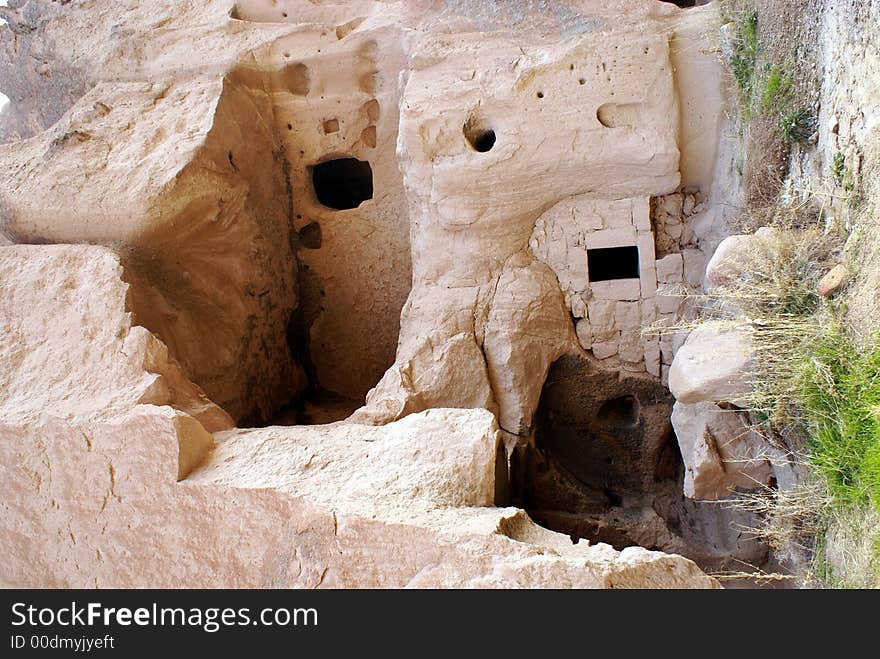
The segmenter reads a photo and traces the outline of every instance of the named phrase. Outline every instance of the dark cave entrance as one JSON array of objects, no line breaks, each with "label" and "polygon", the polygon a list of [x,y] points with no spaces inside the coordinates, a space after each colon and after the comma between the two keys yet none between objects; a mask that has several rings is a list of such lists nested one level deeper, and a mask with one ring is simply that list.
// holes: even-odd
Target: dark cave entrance
[{"label": "dark cave entrance", "polygon": [[304,425],[321,425],[341,421],[347,418],[356,410],[363,405],[363,401],[350,399],[315,385],[310,385],[302,395],[285,406],[264,425],[270,426],[275,425],[283,426]]},{"label": "dark cave entrance", "polygon": [[337,210],[346,210],[356,208],[373,197],[373,183],[372,170],[369,162],[348,157],[330,160],[317,164],[311,167],[312,182],[317,200],[326,207]]},{"label": "dark cave entrance", "polygon": [[576,539],[607,543],[618,549],[633,545],[686,555],[706,570],[741,569],[740,561],[760,566],[767,560],[767,548],[741,531],[756,522],[746,513],[717,504],[690,501],[682,495],[684,466],[670,419],[673,399],[667,388],[648,377],[599,370],[590,358],[571,355],[559,359],[550,370],[535,418],[533,439],[515,451],[512,469],[515,503],[525,508],[537,523]]}]

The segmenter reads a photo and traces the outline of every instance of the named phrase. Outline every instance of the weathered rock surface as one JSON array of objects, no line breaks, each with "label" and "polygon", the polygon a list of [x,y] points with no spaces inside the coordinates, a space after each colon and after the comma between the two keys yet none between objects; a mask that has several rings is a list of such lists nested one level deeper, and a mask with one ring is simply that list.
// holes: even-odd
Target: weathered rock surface
[{"label": "weathered rock surface", "polygon": [[819,282],[817,291],[820,296],[824,298],[829,298],[833,296],[842,289],[850,277],[850,273],[845,265],[838,264],[825,274]]},{"label": "weathered rock surface", "polygon": [[[678,290],[701,282],[705,253],[691,224],[712,222],[712,163],[724,108],[720,68],[703,39],[715,9],[687,12],[653,0],[474,3],[346,2],[215,0],[140,4],[28,0],[8,13],[14,29],[0,29],[0,85],[13,100],[0,125],[0,252],[2,275],[0,393],[4,474],[3,548],[12,558],[3,583],[26,585],[530,586],[715,585],[687,560],[628,547],[619,552],[542,530],[506,503],[508,461],[499,437],[511,448],[529,440],[551,365],[566,357],[587,361],[601,375],[646,391],[645,408],[663,407],[650,392],[665,382],[679,341],[641,329],[677,319],[684,309]],[[687,547],[641,494],[627,511],[629,540],[674,551]],[[348,421],[317,427],[236,429],[310,406],[322,395],[333,401],[313,416],[334,421],[366,402]],[[645,459],[664,454],[670,420],[642,412],[627,438],[655,437]]]},{"label": "weathered rock surface", "polygon": [[[297,298],[287,222],[286,197],[277,137],[267,120],[255,121],[255,115],[270,118],[272,110],[265,99],[254,99],[238,85],[216,81],[97,84],[52,128],[16,147],[0,147],[2,230],[17,242],[88,242],[112,245],[122,255],[135,294],[131,312],[171,348],[193,380],[235,417],[267,415],[302,385],[286,343],[286,329]],[[243,126],[254,126],[254,132],[243,139]]]},{"label": "weathered rock surface", "polygon": [[123,268],[111,250],[95,246],[0,246],[1,297],[0,328],[13,342],[2,343],[0,417],[0,550],[6,558],[0,571],[2,586],[81,587],[437,587],[442,586],[715,587],[690,560],[639,549],[617,552],[606,545],[572,545],[569,539],[536,527],[521,510],[491,507],[506,493],[506,457],[494,417],[486,410],[430,410],[380,428],[343,423],[312,427],[220,431],[232,421],[185,379],[160,342],[142,328],[131,326]]},{"label": "weathered rock surface", "polygon": [[131,315],[126,308],[128,286],[123,280],[119,258],[107,248],[84,245],[35,246],[22,245],[0,247],[0,334],[4,339],[0,344],[0,416],[34,424],[48,416],[79,422],[113,418],[139,404],[168,405],[188,414],[211,432],[233,427],[233,420],[187,379],[162,342],[141,327],[132,325]]},{"label": "weathered rock surface", "polygon": [[516,434],[525,435],[529,433],[543,383],[553,362],[570,349],[573,342],[571,320],[566,310],[555,278],[549,268],[522,253],[518,253],[508,261],[497,283],[491,308],[486,322],[483,346],[490,383],[500,408],[499,424],[505,429]]},{"label": "weathered rock surface", "polygon": [[683,403],[697,403],[706,401],[740,403],[745,402],[751,390],[749,382],[755,371],[753,351],[751,345],[751,333],[748,327],[719,327],[704,325],[691,332],[682,346],[677,352],[669,372],[669,388],[677,400]]},{"label": "weathered rock surface", "polygon": [[690,499],[715,500],[727,498],[738,489],[750,490],[769,485],[772,471],[764,441],[750,429],[739,412],[722,409],[712,402],[689,403],[675,402],[671,419],[686,468],[684,483],[684,492]]},{"label": "weathered rock surface", "polygon": [[[539,55],[526,53],[509,37],[425,38],[419,43],[403,96],[399,148],[413,225],[413,292],[401,319],[401,339],[393,371],[368,398],[362,417],[380,421],[394,418],[401,405],[387,405],[391,387],[425,382],[431,392],[452,347],[468,334],[485,351],[486,319],[498,317],[496,293],[506,291],[501,282],[506,262],[523,248],[543,211],[562,200],[595,231],[577,249],[576,232],[569,232],[571,247],[558,263],[553,247],[542,248],[540,239],[530,241],[558,275],[567,266],[570,277],[559,279],[564,293],[583,291],[589,286],[585,249],[637,245],[637,230],[628,198],[671,191],[679,183],[675,127],[668,119],[676,113],[667,41],[660,35],[610,35],[599,44],[587,36],[575,36],[543,45]],[[487,350],[492,382],[503,388],[493,392],[505,431],[527,432],[537,400],[535,393],[510,398]],[[654,293],[653,246],[644,255],[646,264],[626,286],[597,280],[592,293],[609,301],[649,299]],[[553,117],[553,127],[539,143],[532,139],[535,112]],[[533,299],[527,299],[528,285],[517,293],[520,310],[542,305],[549,297],[536,288]],[[434,363],[414,360],[429,333],[433,346],[450,346],[433,351]],[[435,312],[432,318],[410,312],[414,303],[427,297],[429,289]],[[477,137],[491,133],[492,145],[486,152],[475,147]],[[575,334],[569,330],[555,339],[558,344],[566,340],[576,349]],[[603,213],[610,218],[622,217],[621,228],[603,224]],[[629,359],[641,363],[644,353],[639,341]],[[536,374],[546,373],[546,362],[557,349],[549,348]],[[412,371],[408,382],[395,374],[401,370]],[[650,226],[645,215],[643,228],[650,244]],[[396,396],[413,400],[412,391]],[[450,248],[438,253],[435,246],[443,244]],[[528,255],[517,256],[527,268]],[[612,209],[623,204],[623,215]],[[442,289],[461,292],[437,294]]]}]

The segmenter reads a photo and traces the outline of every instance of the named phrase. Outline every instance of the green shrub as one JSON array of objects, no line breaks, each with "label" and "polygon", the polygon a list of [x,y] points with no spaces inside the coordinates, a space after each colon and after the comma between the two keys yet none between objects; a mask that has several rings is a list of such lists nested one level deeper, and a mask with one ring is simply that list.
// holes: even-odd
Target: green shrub
[{"label": "green shrub", "polygon": [[760,98],[760,111],[767,112],[780,105],[785,103],[791,87],[791,74],[784,72],[779,66],[772,66],[763,81]]},{"label": "green shrub", "polygon": [[834,182],[841,187],[847,192],[852,192],[855,188],[855,180],[853,175],[845,163],[845,154],[841,151],[837,151],[832,161],[831,172]]},{"label": "green shrub", "polygon": [[812,114],[808,109],[802,108],[792,108],[781,114],[780,126],[781,138],[787,144],[801,143],[802,144],[808,141],[815,129],[815,121]]},{"label": "green shrub", "polygon": [[737,22],[733,45],[733,53],[731,61],[731,67],[735,78],[740,88],[747,96],[751,95],[753,77],[754,77],[759,47],[758,40],[758,17],[756,11],[748,14],[743,14]]},{"label": "green shrub", "polygon": [[833,502],[840,507],[863,505],[870,502],[880,511],[880,347],[860,354],[841,330],[835,329],[819,340],[804,358],[802,366],[802,407],[810,438],[809,461],[826,480]]},{"label": "green shrub", "polygon": [[841,185],[846,172],[845,159],[845,154],[841,151],[837,151],[832,162],[831,172],[836,184]]}]

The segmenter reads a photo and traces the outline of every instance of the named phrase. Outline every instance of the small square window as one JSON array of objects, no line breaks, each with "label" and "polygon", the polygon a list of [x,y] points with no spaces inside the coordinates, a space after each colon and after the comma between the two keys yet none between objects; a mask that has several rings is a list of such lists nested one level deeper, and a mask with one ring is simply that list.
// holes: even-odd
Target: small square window
[{"label": "small square window", "polygon": [[595,282],[622,279],[639,279],[640,271],[638,246],[624,246],[622,247],[587,249],[588,281]]}]

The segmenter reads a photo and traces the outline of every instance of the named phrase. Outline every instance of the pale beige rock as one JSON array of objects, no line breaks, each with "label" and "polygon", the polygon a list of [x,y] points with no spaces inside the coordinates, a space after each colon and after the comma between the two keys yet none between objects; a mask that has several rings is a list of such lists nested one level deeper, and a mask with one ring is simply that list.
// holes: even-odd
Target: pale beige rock
[{"label": "pale beige rock", "polygon": [[616,318],[617,302],[605,300],[591,300],[588,304],[588,309],[589,319],[594,331],[594,338],[597,332],[612,331],[616,329]]},{"label": "pale beige rock", "polygon": [[644,356],[647,372],[658,379],[661,375],[661,360],[660,341],[655,337],[648,337],[643,338]]},{"label": "pale beige rock", "polygon": [[684,291],[680,283],[676,282],[659,284],[653,300],[657,313],[662,316],[673,317],[679,312],[684,302]]},{"label": "pale beige rock", "polygon": [[[635,244],[632,208],[616,201],[598,205],[594,200],[644,197],[647,192],[667,192],[678,183],[675,127],[667,120],[676,113],[666,41],[652,36],[631,37],[617,43],[614,35],[595,47],[577,36],[545,45],[537,59],[521,50],[519,44],[509,38],[462,35],[455,40],[427,37],[418,44],[404,92],[400,124],[399,151],[415,229],[413,236],[414,287],[409,299],[425,299],[427,290],[475,287],[489,291],[506,261],[529,241],[532,252],[554,269],[564,292],[578,292],[584,285],[585,253],[573,251],[576,246]],[[423,335],[428,321],[404,310],[401,320],[401,339],[394,371],[411,358],[410,337]],[[641,294],[638,279],[620,286],[617,282],[594,282],[590,288],[594,297],[615,300],[638,300]],[[496,140],[489,152],[477,152],[467,140],[468,130],[493,130]],[[461,326],[445,327],[436,320],[450,315],[443,307],[446,294],[434,298],[433,329],[450,335]],[[358,418],[387,419],[378,409],[389,394],[373,394]],[[543,141],[533,140],[537,110],[553,124]],[[628,122],[629,106],[638,107],[639,122]],[[483,331],[481,310],[472,329],[478,337]],[[593,230],[579,239],[570,229]],[[583,122],[584,109],[597,120]],[[652,156],[642,152],[644,144],[651,144]],[[515,414],[530,419],[534,409]],[[554,155],[561,148],[569,155],[561,159]],[[435,250],[442,243],[451,249]],[[501,64],[506,58],[516,66]]]},{"label": "pale beige rock", "polygon": [[[0,539],[6,559],[0,568],[2,586],[85,587],[457,587],[533,587],[549,584],[559,587],[718,587],[683,558],[642,550],[617,553],[607,545],[573,546],[567,538],[536,528],[519,510],[498,508],[440,508],[422,513],[418,504],[404,520],[393,513],[382,519],[316,504],[288,488],[296,484],[251,470],[243,475],[244,482],[229,486],[237,467],[225,472],[221,466],[198,478],[175,483],[177,437],[173,426],[157,408],[143,407],[128,415],[91,427],[88,434],[57,421],[31,429],[0,424],[0,453],[6,505],[21,514],[0,517]],[[440,477],[439,489],[420,495],[418,501],[433,507],[432,495],[443,491],[442,469],[448,462],[425,466]],[[338,486],[349,484],[350,503],[359,500],[355,478],[332,460],[345,478]],[[239,449],[250,455],[254,448],[230,445],[224,457],[236,456]],[[294,436],[286,441],[299,445],[295,429],[278,429]],[[300,455],[300,469],[309,470],[308,455]],[[467,434],[467,424],[458,423],[459,437]],[[434,442],[439,452],[446,450],[439,437]],[[394,487],[399,484],[392,475],[384,481]],[[146,441],[152,450],[141,450]]]},{"label": "pale beige rock", "polygon": [[352,416],[355,421],[369,423],[386,423],[411,413],[435,407],[451,407],[480,408],[497,411],[498,407],[491,387],[485,357],[477,338],[477,331],[482,335],[485,323],[486,296],[490,291],[477,288],[450,288],[435,286],[420,290],[418,296],[413,292],[401,313],[401,334],[397,360],[367,397],[367,405]]},{"label": "pale beige rock", "polygon": [[[715,587],[689,560],[642,550],[620,554],[606,545],[571,545],[569,539],[535,527],[520,510],[491,507],[506,491],[506,455],[494,416],[486,410],[430,410],[380,428],[343,422],[324,426],[220,431],[213,438],[189,409],[207,422],[217,422],[218,414],[194,386],[186,383],[160,343],[140,328],[132,328],[124,304],[128,292],[118,258],[106,248],[90,246],[16,246],[0,248],[4,290],[1,319],[4,336],[15,336],[23,349],[0,362],[4,396],[0,403],[0,470],[5,514],[0,517],[1,584],[6,587],[276,587],[531,586],[612,587],[628,585]],[[18,392],[39,386],[38,408]],[[169,375],[148,373],[143,365],[173,367]],[[57,377],[62,365],[85,386]],[[169,406],[177,394],[184,400],[179,411]]]},{"label": "pale beige rock", "polygon": [[321,426],[273,427],[246,430],[236,429],[215,434],[216,447],[207,461],[189,477],[189,483],[258,489],[267,488],[296,495],[318,506],[391,522],[408,522],[433,509],[494,506],[496,490],[496,460],[504,451],[493,415],[485,410],[454,410],[434,409],[412,415],[384,427],[366,426],[343,422]]},{"label": "pale beige rock", "polygon": [[750,380],[756,370],[751,343],[751,330],[746,327],[714,327],[710,325],[703,325],[691,332],[684,344],[675,354],[669,373],[669,388],[677,400],[683,403],[696,403],[706,401],[740,403],[745,402],[751,390]]},{"label": "pale beige rock", "polygon": [[587,303],[582,294],[573,295],[568,299],[570,300],[568,305],[574,318],[585,319],[588,317],[588,310]]},{"label": "pale beige rock", "polygon": [[[36,30],[10,38],[0,29],[0,79],[8,77],[23,100],[0,118],[0,182],[0,243],[89,243],[106,247],[15,247],[0,264],[15,293],[0,301],[0,363],[3,493],[14,513],[2,517],[3,584],[107,586],[713,586],[689,561],[633,548],[588,547],[534,526],[521,511],[491,507],[503,500],[505,461],[498,458],[499,430],[529,435],[550,363],[569,352],[596,363],[596,370],[663,378],[666,349],[640,334],[640,322],[670,319],[679,306],[657,302],[656,245],[668,238],[679,248],[693,234],[683,219],[682,183],[708,188],[723,102],[717,64],[699,35],[711,24],[714,8],[687,12],[650,0],[419,4],[362,0],[332,4],[302,0],[59,4],[30,0]],[[348,421],[324,427],[229,430],[232,425],[264,422],[308,386],[367,403]],[[343,156],[370,163],[372,196],[346,210],[322,204],[314,179],[317,166]],[[615,281],[589,281],[587,249],[638,247],[638,276]],[[665,238],[652,236],[650,198],[663,196]],[[646,519],[645,544],[662,539]]]},{"label": "pale beige rock", "polygon": [[483,346],[491,387],[499,407],[499,424],[506,431],[525,436],[531,431],[532,417],[537,407],[542,387],[551,363],[571,348],[575,341],[571,320],[564,306],[562,295],[550,268],[521,253],[509,261],[497,283],[485,330]]},{"label": "pale beige rock", "polygon": [[725,289],[735,288],[741,281],[744,268],[748,268],[749,253],[762,238],[751,235],[734,235],[724,239],[717,247],[706,268],[706,282],[709,292]]},{"label": "pale beige rock", "polygon": [[695,249],[686,249],[682,251],[684,282],[693,289],[700,291],[703,287],[703,283],[708,263],[705,255],[702,251]]},{"label": "pale beige rock", "polygon": [[639,302],[618,302],[615,306],[614,318],[615,326],[623,330],[635,330],[641,327],[641,311]]},{"label": "pale beige rock", "polygon": [[577,321],[575,328],[578,341],[583,349],[588,350],[592,348],[592,330],[590,322],[587,318],[582,318]]},{"label": "pale beige rock", "polygon": [[675,193],[661,197],[658,211],[664,213],[667,219],[672,219],[677,221],[682,215],[684,200],[684,195],[681,193]]},{"label": "pale beige rock", "polygon": [[677,401],[673,409],[672,422],[686,468],[684,483],[684,493],[689,498],[703,500],[715,500],[729,498],[737,489],[750,490],[768,486],[773,475],[764,440],[747,426],[739,412],[720,409],[714,402],[687,404]]},{"label": "pale beige rock", "polygon": [[636,330],[621,331],[619,343],[619,353],[621,360],[631,363],[637,363],[642,361],[644,357],[644,350],[641,339],[640,332]]},{"label": "pale beige rock", "polygon": [[848,269],[845,265],[838,264],[823,276],[818,285],[818,294],[824,298],[829,298],[836,294],[847,282],[850,276]]},{"label": "pale beige rock", "polygon": [[594,340],[592,344],[592,350],[595,357],[600,360],[608,358],[618,354],[620,339],[619,333],[615,333],[612,338],[600,341]]},{"label": "pale beige rock", "polygon": [[0,247],[0,368],[0,415],[36,423],[45,416],[85,422],[114,417],[140,403],[170,405],[192,416],[211,432],[232,427],[233,420],[185,378],[178,364],[169,355],[166,346],[141,327],[133,327],[131,314],[125,309],[129,286],[123,281],[119,258],[107,248],[84,245],[35,246],[20,245]]},{"label": "pale beige rock", "polygon": [[[191,378],[235,417],[267,415],[301,385],[286,344],[286,326],[296,302],[295,283],[277,138],[269,120],[273,110],[266,97],[255,98],[241,86],[218,79],[147,83],[99,83],[52,128],[15,148],[0,145],[0,229],[19,242],[93,242],[115,246],[126,264],[134,292],[132,310],[137,320],[169,345]],[[251,127],[248,139],[241,138],[246,127]],[[182,125],[183,115],[192,120]]]},{"label": "pale beige rock", "polygon": [[683,259],[681,254],[670,254],[657,261],[657,277],[659,282],[664,283],[680,283],[683,278]]},{"label": "pale beige rock", "polygon": [[603,300],[628,301],[636,301],[640,299],[641,295],[640,281],[637,278],[606,281],[590,282],[590,292],[596,299]]}]

